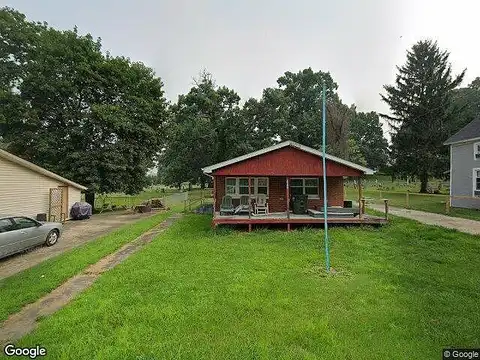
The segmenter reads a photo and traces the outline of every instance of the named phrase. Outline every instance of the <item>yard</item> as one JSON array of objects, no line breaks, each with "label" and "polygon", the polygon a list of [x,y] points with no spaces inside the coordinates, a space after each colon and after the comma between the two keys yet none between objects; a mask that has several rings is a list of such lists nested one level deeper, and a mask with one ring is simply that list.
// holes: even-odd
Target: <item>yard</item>
[{"label": "yard", "polygon": [[153,198],[158,198],[162,199],[164,204],[169,207],[183,205],[185,199],[189,199],[192,204],[198,204],[200,199],[211,197],[211,189],[194,189],[190,191],[179,192],[178,190],[168,188],[163,191],[158,187],[145,188],[147,189],[136,195],[114,194],[97,194],[95,198],[95,212],[101,212],[114,210],[122,208],[131,208]]},{"label": "yard", "polygon": [[101,276],[94,285],[65,308],[52,316],[41,320],[39,327],[16,345],[31,346],[39,343],[47,349],[49,359],[92,359],[439,359],[443,346],[480,347],[479,256],[480,244],[475,237],[394,217],[391,224],[380,229],[362,228],[334,228],[331,232],[332,266],[339,272],[326,277],[323,267],[323,233],[318,230],[284,232],[268,230],[249,233],[210,229],[210,216],[188,215],[119,266]]}]

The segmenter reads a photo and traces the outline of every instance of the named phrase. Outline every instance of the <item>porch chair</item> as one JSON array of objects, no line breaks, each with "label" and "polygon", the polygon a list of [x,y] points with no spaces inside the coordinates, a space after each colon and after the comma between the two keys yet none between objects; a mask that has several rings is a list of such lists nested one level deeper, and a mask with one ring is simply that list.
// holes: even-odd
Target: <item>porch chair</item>
[{"label": "porch chair", "polygon": [[263,194],[261,194],[257,196],[254,207],[254,213],[257,215],[267,215],[269,212],[267,200],[265,195]]},{"label": "porch chair", "polygon": [[231,196],[227,195],[225,195],[222,199],[222,201],[220,207],[220,215],[231,215],[234,213],[235,209],[233,205],[232,198]]},{"label": "porch chair", "polygon": [[250,199],[248,195],[243,195],[241,196],[240,197],[240,203],[235,209],[234,214],[238,214],[243,212],[247,212],[248,213],[250,209],[249,204]]}]

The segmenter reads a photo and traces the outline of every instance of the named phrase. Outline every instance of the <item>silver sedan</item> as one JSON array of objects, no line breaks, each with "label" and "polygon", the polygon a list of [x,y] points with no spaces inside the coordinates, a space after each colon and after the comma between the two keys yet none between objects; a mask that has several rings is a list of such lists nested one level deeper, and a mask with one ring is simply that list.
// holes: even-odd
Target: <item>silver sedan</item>
[{"label": "silver sedan", "polygon": [[63,227],[62,223],[48,222],[39,222],[29,217],[21,216],[12,216],[0,215],[0,259],[13,254],[33,247],[42,244],[49,246],[56,244],[62,233]]}]

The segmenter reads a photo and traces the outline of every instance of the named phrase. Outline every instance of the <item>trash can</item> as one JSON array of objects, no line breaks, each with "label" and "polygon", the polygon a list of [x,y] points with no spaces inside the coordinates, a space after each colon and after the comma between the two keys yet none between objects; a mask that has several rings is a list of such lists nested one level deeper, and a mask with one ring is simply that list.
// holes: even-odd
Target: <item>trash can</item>
[{"label": "trash can", "polygon": [[296,214],[305,214],[307,210],[308,195],[295,195],[292,197],[293,203],[293,213]]}]

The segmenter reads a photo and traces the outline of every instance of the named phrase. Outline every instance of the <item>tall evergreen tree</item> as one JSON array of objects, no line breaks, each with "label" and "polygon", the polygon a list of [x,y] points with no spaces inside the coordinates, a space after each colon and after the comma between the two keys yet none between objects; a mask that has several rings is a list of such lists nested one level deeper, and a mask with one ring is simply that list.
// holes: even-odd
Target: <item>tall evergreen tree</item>
[{"label": "tall evergreen tree", "polygon": [[428,179],[432,176],[438,176],[448,168],[448,148],[442,145],[451,132],[454,125],[452,107],[453,90],[461,83],[464,76],[465,70],[457,76],[452,75],[452,70],[449,61],[449,52],[439,49],[437,43],[430,40],[417,42],[407,53],[407,62],[401,67],[397,67],[398,71],[395,85],[384,85],[385,94],[380,96],[390,107],[391,115],[382,114],[392,128],[392,157],[396,171],[408,175],[419,176],[421,183],[420,192],[427,192]]}]

